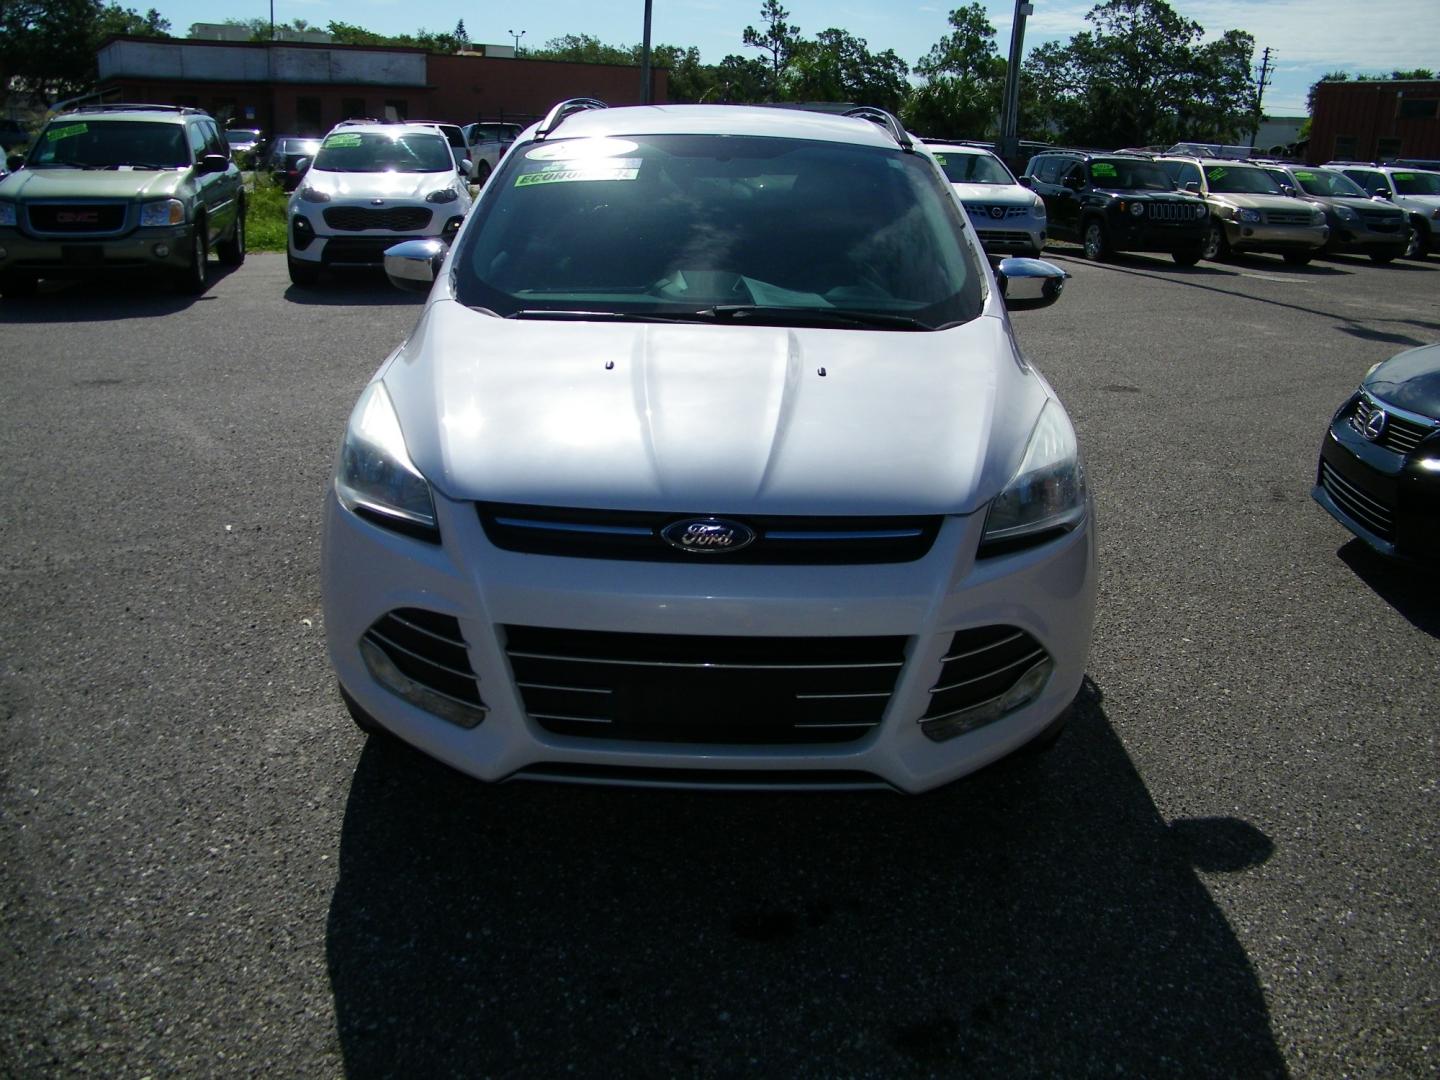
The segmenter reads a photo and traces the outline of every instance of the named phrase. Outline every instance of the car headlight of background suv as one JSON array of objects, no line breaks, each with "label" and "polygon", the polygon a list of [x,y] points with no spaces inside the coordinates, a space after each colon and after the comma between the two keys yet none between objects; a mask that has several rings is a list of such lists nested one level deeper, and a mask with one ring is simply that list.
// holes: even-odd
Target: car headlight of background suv
[{"label": "car headlight of background suv", "polygon": [[1262,221],[1262,217],[1261,213],[1255,210],[1247,209],[1240,209],[1235,214],[1236,220],[1246,223],[1258,223]]},{"label": "car headlight of background suv", "polygon": [[1085,479],[1074,428],[1059,404],[1048,400],[1033,431],[1019,470],[989,507],[979,552],[980,557],[999,554],[1051,539],[1077,526],[1085,515]]},{"label": "car headlight of background suv", "polygon": [[1336,208],[1337,215],[1342,221],[1352,222],[1358,220],[1359,215],[1353,208],[1341,206]]},{"label": "car headlight of background suv", "polygon": [[373,381],[363,392],[352,413],[342,447],[335,480],[337,498],[348,509],[371,522],[434,543],[440,542],[430,485],[410,460],[394,407],[382,383]]},{"label": "car headlight of background suv", "polygon": [[447,187],[430,192],[425,197],[425,201],[429,203],[447,203],[455,201],[458,197],[458,193],[452,188]]},{"label": "car headlight of background suv", "polygon": [[1324,225],[1326,222],[1326,216],[1323,211],[1317,209],[1312,212],[1311,221],[1311,225]]},{"label": "car headlight of background suv", "polygon": [[309,203],[327,203],[331,201],[332,197],[329,193],[307,186],[301,188],[298,196],[301,201]]},{"label": "car headlight of background suv", "polygon": [[1033,216],[1039,219],[1045,219],[1047,215],[1045,205],[1042,199],[1037,197],[1032,208]]},{"label": "car headlight of background suv", "polygon": [[185,220],[185,209],[182,202],[172,199],[147,202],[142,206],[139,224],[146,227],[174,225],[183,224]]}]

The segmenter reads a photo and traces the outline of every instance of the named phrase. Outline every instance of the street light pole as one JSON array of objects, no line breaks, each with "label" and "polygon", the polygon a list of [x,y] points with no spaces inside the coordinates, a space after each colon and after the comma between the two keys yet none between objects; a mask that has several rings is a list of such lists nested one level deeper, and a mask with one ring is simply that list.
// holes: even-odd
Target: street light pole
[{"label": "street light pole", "polygon": [[517,33],[511,29],[506,32],[514,38],[514,51],[518,57],[520,50],[520,41],[525,35],[527,31],[523,30]]},{"label": "street light pole", "polygon": [[1033,4],[1024,0],[1016,0],[1004,98],[1002,106],[1000,138],[998,147],[1000,156],[1010,164],[1018,157],[1018,102],[1020,69],[1026,18],[1034,12]]},{"label": "street light pole", "polygon": [[642,75],[641,104],[652,104],[651,43],[652,0],[645,0],[642,51]]}]

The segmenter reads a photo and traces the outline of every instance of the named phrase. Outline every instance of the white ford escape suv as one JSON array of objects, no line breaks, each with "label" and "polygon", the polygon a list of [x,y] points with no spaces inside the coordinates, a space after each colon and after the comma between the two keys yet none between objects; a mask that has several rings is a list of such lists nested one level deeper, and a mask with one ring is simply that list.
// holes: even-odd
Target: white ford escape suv
[{"label": "white ford escape suv", "polygon": [[[746,788],[933,788],[1057,731],[1081,685],[1092,631],[1096,533],[1074,428],[1051,388],[1017,348],[1001,289],[936,160],[887,114],[862,109],[865,118],[722,105],[621,109],[564,102],[507,153],[449,253],[439,242],[404,243],[386,254],[391,279],[430,290],[416,328],[367,385],[350,420],[327,501],[323,575],[328,646],[348,707],[363,729],[384,729],[474,777]],[[1044,284],[1043,302],[1056,298],[1065,273],[1033,259],[1000,263],[1007,286]]]}]

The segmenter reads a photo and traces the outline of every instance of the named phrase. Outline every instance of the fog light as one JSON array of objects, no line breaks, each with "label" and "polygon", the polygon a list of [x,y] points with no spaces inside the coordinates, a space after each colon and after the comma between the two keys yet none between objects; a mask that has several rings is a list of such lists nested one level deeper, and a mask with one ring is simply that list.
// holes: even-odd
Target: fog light
[{"label": "fog light", "polygon": [[1054,669],[1053,661],[1048,656],[1033,665],[1004,693],[983,703],[942,717],[921,721],[921,729],[927,737],[936,742],[942,742],[979,729],[1030,703],[1041,693]]},{"label": "fog light", "polygon": [[165,258],[169,256],[170,252],[168,245],[162,243],[154,244],[153,251],[158,258]]},{"label": "fog light", "polygon": [[407,677],[380,648],[363,637],[360,642],[361,656],[371,675],[382,685],[417,708],[464,728],[470,729],[478,726],[488,711],[482,706],[471,706],[438,693]]}]

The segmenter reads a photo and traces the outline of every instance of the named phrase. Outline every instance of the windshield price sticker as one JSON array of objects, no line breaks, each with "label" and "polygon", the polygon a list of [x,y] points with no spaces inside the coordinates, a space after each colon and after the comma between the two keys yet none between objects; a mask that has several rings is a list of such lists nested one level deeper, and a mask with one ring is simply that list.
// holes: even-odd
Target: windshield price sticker
[{"label": "windshield price sticker", "polygon": [[358,147],[362,145],[362,136],[358,133],[343,133],[329,136],[323,143],[323,148],[344,147]]},{"label": "windshield price sticker", "polygon": [[938,153],[933,155],[937,163],[943,166],[948,164],[946,156]]},{"label": "windshield price sticker", "polygon": [[1104,162],[1096,162],[1091,165],[1092,175],[1097,177],[1114,178],[1117,176],[1117,172],[1116,167],[1112,164]]},{"label": "windshield price sticker", "polygon": [[84,123],[78,123],[50,130],[47,134],[47,141],[54,142],[67,138],[83,134],[88,131],[88,125]]},{"label": "windshield price sticker", "polygon": [[642,158],[619,158],[549,164],[539,171],[523,174],[516,179],[515,188],[553,183],[604,181],[632,181],[638,178]]},{"label": "windshield price sticker", "polygon": [[1316,178],[1316,174],[1308,171],[1300,171],[1298,170],[1294,172],[1295,179],[1302,181],[1314,181]]},{"label": "windshield price sticker", "polygon": [[1222,167],[1212,167],[1206,171],[1207,178],[1211,181],[1217,181],[1223,179],[1227,174],[1227,170]]},{"label": "windshield price sticker", "polygon": [[1402,180],[1409,181],[1414,179],[1414,174],[1407,172],[1403,173],[1399,172],[1392,174],[1396,180]]}]

